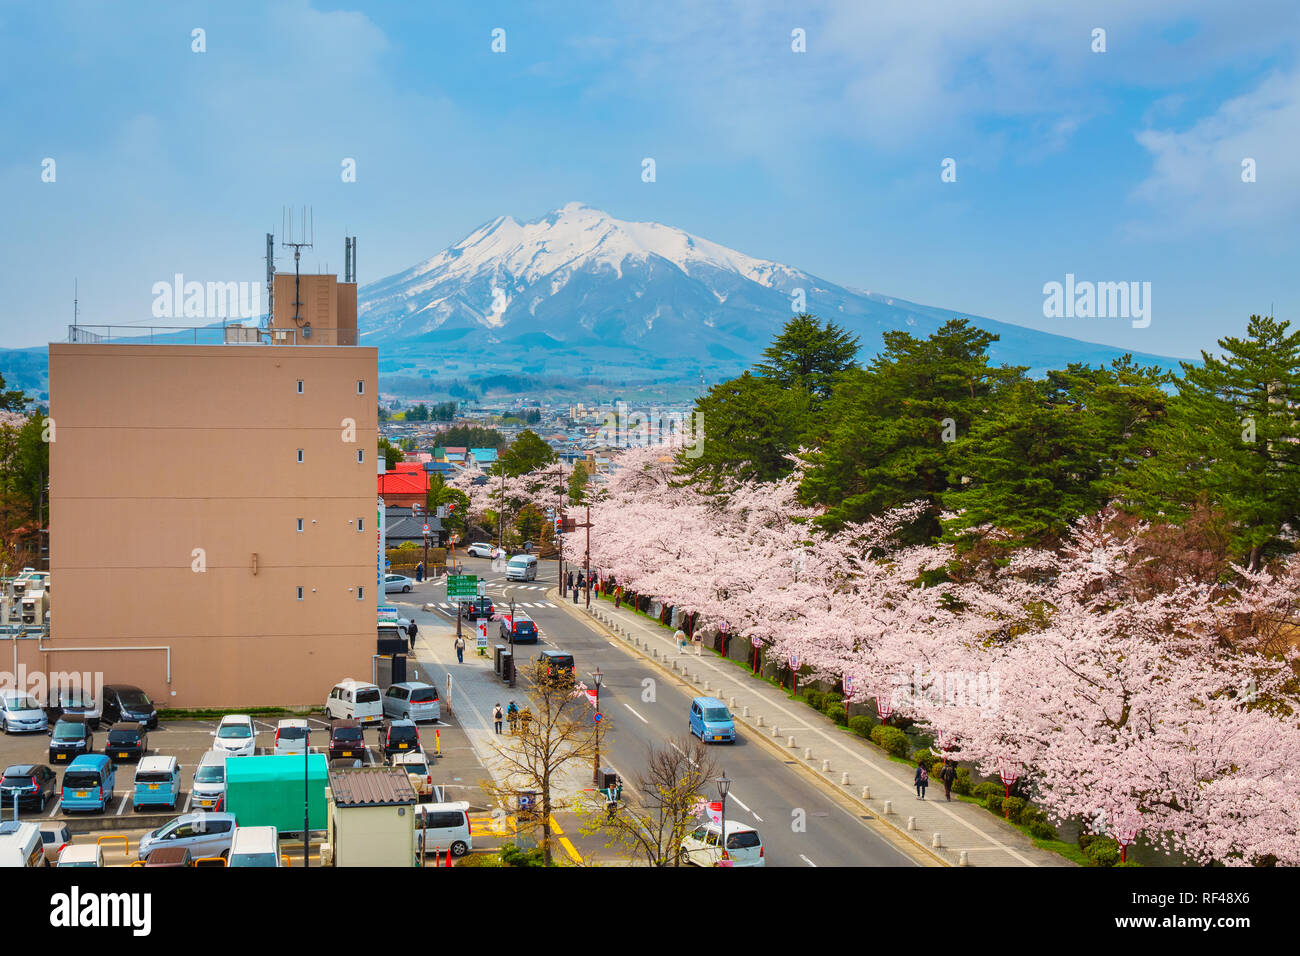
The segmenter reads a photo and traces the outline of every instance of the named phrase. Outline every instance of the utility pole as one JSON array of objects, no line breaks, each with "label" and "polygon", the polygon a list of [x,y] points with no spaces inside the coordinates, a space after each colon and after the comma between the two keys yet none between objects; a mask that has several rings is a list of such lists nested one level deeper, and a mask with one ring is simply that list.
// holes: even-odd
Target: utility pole
[{"label": "utility pole", "polygon": [[506,464],[497,458],[497,466],[501,471],[501,495],[500,506],[497,512],[497,551],[505,550],[502,544],[502,536],[506,526]]},{"label": "utility pole", "polygon": [[590,554],[590,530],[591,526],[590,515],[590,505],[586,505],[586,519],[584,527],[586,528],[586,550],[584,556],[584,564],[586,580],[586,607],[590,609],[591,599]]}]

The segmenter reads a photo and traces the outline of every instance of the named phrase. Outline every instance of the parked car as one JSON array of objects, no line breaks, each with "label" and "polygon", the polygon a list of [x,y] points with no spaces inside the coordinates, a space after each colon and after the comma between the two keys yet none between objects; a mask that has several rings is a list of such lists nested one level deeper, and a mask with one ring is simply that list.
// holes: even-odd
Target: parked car
[{"label": "parked car", "polygon": [[156,729],[158,725],[157,709],[148,696],[139,688],[132,685],[120,684],[104,685],[102,697],[102,719],[110,723],[133,722],[144,724],[150,729]]},{"label": "parked car", "polygon": [[415,807],[415,818],[414,822],[417,850],[420,854],[450,851],[453,857],[461,857],[472,850],[472,830],[468,813],[469,805],[466,801],[438,804],[420,804]]},{"label": "parked car", "polygon": [[147,731],[141,723],[130,722],[114,724],[108,731],[105,752],[114,760],[140,759],[147,754],[149,747]]},{"label": "parked car", "polygon": [[138,811],[146,807],[165,807],[174,812],[181,800],[181,766],[174,756],[155,755],[142,758],[136,768],[133,787],[133,810]]},{"label": "parked car", "polygon": [[103,851],[101,846],[97,844],[72,844],[65,847],[60,853],[56,865],[58,867],[97,867],[101,868],[105,866]]},{"label": "parked car", "polygon": [[115,766],[106,755],[90,753],[76,757],[69,766],[63,777],[61,794],[63,811],[88,810],[104,814],[112,803],[115,789]]},{"label": "parked car", "polygon": [[440,721],[440,698],[436,686],[420,682],[410,681],[390,685],[382,700],[384,715],[388,717],[406,719],[418,722],[424,720]]},{"label": "parked car", "polygon": [[44,710],[32,695],[18,691],[6,691],[0,694],[0,729],[6,734],[14,733],[47,731],[49,727],[49,719]]},{"label": "parked car", "polygon": [[81,716],[92,730],[97,730],[102,718],[102,707],[100,702],[95,701],[87,691],[65,690],[59,693],[54,709],[59,719],[69,716]]},{"label": "parked car", "polygon": [[397,752],[390,757],[392,766],[402,768],[407,774],[420,798],[425,799],[433,793],[433,783],[427,755],[421,750]]},{"label": "parked car", "polygon": [[146,860],[154,849],[161,847],[187,847],[195,858],[229,856],[237,821],[233,814],[222,812],[193,812],[179,816],[140,838],[137,853],[139,859]]},{"label": "parked car", "polygon": [[397,592],[406,593],[411,592],[415,583],[413,579],[402,575],[392,574],[385,575],[384,584],[385,593],[390,593]]},{"label": "parked car", "polygon": [[331,760],[344,758],[363,759],[366,751],[363,727],[358,721],[351,719],[340,719],[331,724],[328,755]]},{"label": "parked car", "polygon": [[214,749],[225,751],[230,756],[250,756],[256,754],[256,731],[252,718],[246,715],[225,715],[213,735],[215,739]]},{"label": "parked car", "polygon": [[331,719],[355,719],[362,723],[377,723],[383,720],[383,708],[380,689],[373,684],[348,678],[335,685],[325,704],[326,715]]},{"label": "parked car", "polygon": [[548,678],[566,676],[570,679],[574,679],[575,666],[572,654],[560,650],[548,648],[542,651],[537,658],[539,664],[545,668],[544,674]]},{"label": "parked car", "polygon": [[94,748],[93,734],[89,725],[78,715],[64,718],[60,718],[50,732],[49,759],[52,764],[68,764],[81,755],[91,753]]},{"label": "parked car", "polygon": [[413,721],[405,719],[387,721],[381,725],[379,740],[385,759],[398,752],[422,750],[417,726]]},{"label": "parked car", "polygon": [[511,581],[517,580],[524,581],[534,580],[537,576],[538,560],[536,556],[529,554],[522,554],[510,557],[506,569],[506,580]]},{"label": "parked car", "polygon": [[50,865],[45,855],[44,845],[39,829],[35,824],[23,821],[9,820],[0,823],[0,867],[17,867],[32,868]]},{"label": "parked car", "polygon": [[219,811],[224,805],[226,786],[225,770],[227,758],[226,751],[211,750],[204,754],[194,772],[191,791],[193,806],[200,809]]},{"label": "parked car", "polygon": [[736,742],[736,733],[734,721],[727,707],[721,700],[711,697],[697,697],[692,700],[689,715],[689,733],[704,742]]},{"label": "parked car", "polygon": [[473,542],[466,549],[466,553],[471,556],[486,558],[495,558],[498,552],[497,547],[485,542]]},{"label": "parked car", "polygon": [[725,860],[735,867],[765,867],[764,849],[757,830],[742,823],[726,821],[726,851],[720,845],[721,828],[716,824],[700,825],[683,840],[682,849],[688,863],[699,866],[718,866]]},{"label": "parked car", "polygon": [[67,825],[63,823],[52,823],[48,822],[40,825],[40,835],[44,850],[46,865],[51,865],[57,862],[58,856],[64,847],[72,843],[72,835]]},{"label": "parked car", "polygon": [[310,728],[307,720],[298,718],[281,719],[277,726],[273,752],[277,755],[302,754],[309,751],[310,741]]},{"label": "parked car", "polygon": [[20,808],[24,805],[36,807],[40,813],[44,811],[48,800],[58,794],[57,774],[47,765],[20,764],[6,768],[0,782],[0,813],[10,810],[14,807],[16,800]]},{"label": "parked car", "polygon": [[228,860],[228,867],[278,867],[282,865],[278,833],[275,826],[245,826],[236,828]]},{"label": "parked car", "polygon": [[485,596],[480,596],[469,599],[463,599],[460,603],[460,614],[470,621],[475,621],[481,618],[492,620],[496,612],[494,604],[490,598]]},{"label": "parked car", "polygon": [[509,642],[513,631],[513,642],[517,644],[524,643],[536,643],[539,639],[539,632],[535,622],[524,613],[516,611],[512,622],[503,616],[500,628],[500,635],[503,640]]}]

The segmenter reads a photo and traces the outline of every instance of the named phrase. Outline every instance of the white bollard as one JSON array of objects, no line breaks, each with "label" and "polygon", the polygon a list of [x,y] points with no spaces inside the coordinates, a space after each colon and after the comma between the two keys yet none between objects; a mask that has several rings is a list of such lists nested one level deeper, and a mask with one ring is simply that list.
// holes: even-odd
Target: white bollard
[{"label": "white bollard", "polygon": [[[763,726],[763,719],[762,715],[756,715],[755,720],[756,726],[761,727]],[[746,711],[747,714],[747,708]]]},{"label": "white bollard", "polygon": [[967,850],[959,851],[958,866],[964,867],[969,865]]},{"label": "white bollard", "polygon": [[795,738],[792,736],[787,736],[787,747],[793,749],[795,746]]},{"label": "white bollard", "polygon": [[842,786],[848,786],[850,782],[848,771],[841,774],[841,780],[840,782]]},{"label": "white bollard", "polygon": [[865,800],[869,800],[871,797],[870,789],[869,786],[863,786],[861,794],[861,799]]},{"label": "white bollard", "polygon": [[803,756],[805,760],[812,760],[812,752],[810,747],[805,747],[803,752]]},{"label": "white bollard", "polygon": [[907,822],[907,830],[911,831],[915,831],[916,827],[915,820],[915,816],[909,816]]},{"label": "white bollard", "polygon": [[882,808],[882,815],[889,815],[893,813],[892,801],[884,800]]},{"label": "white bollard", "polygon": [[728,697],[728,704],[729,710],[734,712],[736,704],[734,696]]},{"label": "white bollard", "polygon": [[823,759],[822,764],[822,772],[830,772],[830,761],[827,759]]},{"label": "white bollard", "polygon": [[750,716],[749,709],[748,705],[745,705],[742,709],[742,717],[747,718]]},{"label": "white bollard", "polygon": [[705,679],[702,684],[702,689],[707,692],[709,689],[709,682]]},{"label": "white bollard", "polygon": [[771,735],[774,737],[780,737],[780,730],[778,726],[773,726]]},{"label": "white bollard", "polygon": [[939,832],[935,832],[932,836],[931,844],[932,848],[942,848],[941,834]]}]

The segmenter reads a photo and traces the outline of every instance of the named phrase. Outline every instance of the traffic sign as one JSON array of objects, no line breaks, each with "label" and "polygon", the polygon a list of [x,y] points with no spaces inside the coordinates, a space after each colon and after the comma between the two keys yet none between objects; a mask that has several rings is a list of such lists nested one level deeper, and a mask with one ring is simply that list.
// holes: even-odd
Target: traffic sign
[{"label": "traffic sign", "polygon": [[460,598],[472,598],[478,595],[478,577],[472,574],[461,575],[449,574],[446,580],[446,595],[448,601]]},{"label": "traffic sign", "polygon": [[596,712],[594,718],[597,723],[602,720],[602,715],[600,712]]},{"label": "traffic sign", "polygon": [[422,533],[426,536],[430,534],[430,525],[426,522],[422,527]]}]

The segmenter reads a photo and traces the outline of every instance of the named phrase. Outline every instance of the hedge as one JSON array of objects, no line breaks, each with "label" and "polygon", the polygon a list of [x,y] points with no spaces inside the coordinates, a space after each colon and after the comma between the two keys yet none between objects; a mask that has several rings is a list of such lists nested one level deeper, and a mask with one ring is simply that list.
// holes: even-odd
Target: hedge
[{"label": "hedge", "polygon": [[872,729],[879,723],[868,715],[862,714],[849,718],[848,725],[850,729],[856,734],[862,737],[870,739]]},{"label": "hedge", "polygon": [[885,725],[878,725],[870,731],[870,739],[893,756],[904,757],[909,753],[909,743],[905,734],[897,728]]}]

